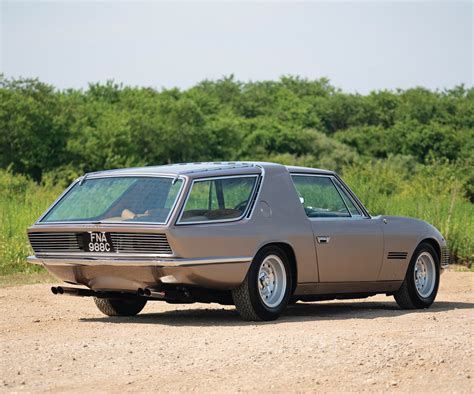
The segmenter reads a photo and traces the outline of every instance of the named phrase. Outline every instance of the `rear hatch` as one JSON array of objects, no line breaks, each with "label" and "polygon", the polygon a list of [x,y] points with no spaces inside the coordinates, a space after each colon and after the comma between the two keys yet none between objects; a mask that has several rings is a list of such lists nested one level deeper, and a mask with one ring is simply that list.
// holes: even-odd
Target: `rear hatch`
[{"label": "rear hatch", "polygon": [[112,257],[118,254],[156,257],[157,256],[172,256],[173,252],[166,235],[166,226],[175,208],[184,183],[182,178],[170,176],[97,176],[77,181],[42,215],[38,221],[28,232],[29,240],[37,256],[91,256]]}]

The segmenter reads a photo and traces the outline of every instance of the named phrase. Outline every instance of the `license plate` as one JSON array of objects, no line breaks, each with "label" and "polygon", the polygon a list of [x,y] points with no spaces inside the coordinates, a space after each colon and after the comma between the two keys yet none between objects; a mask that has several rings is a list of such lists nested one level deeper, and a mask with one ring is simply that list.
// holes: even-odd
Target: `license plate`
[{"label": "license plate", "polygon": [[111,241],[110,234],[103,232],[90,232],[84,234],[84,248],[86,252],[113,252],[113,246]]}]

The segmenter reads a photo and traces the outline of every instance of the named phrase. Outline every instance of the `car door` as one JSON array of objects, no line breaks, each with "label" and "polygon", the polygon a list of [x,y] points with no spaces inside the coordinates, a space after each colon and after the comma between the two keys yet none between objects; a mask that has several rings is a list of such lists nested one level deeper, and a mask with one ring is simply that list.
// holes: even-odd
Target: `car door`
[{"label": "car door", "polygon": [[320,282],[353,282],[376,281],[381,267],[383,254],[383,234],[379,219],[374,219],[367,216],[360,210],[335,177],[326,175],[298,174],[292,174],[292,178],[307,216],[311,223],[314,236],[318,265]]}]

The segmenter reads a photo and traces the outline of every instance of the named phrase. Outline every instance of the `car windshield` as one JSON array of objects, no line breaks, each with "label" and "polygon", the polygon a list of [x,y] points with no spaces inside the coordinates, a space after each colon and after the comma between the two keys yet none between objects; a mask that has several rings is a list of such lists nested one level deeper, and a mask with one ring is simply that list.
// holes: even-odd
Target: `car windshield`
[{"label": "car windshield", "polygon": [[182,180],[162,177],[109,177],[107,178],[95,178],[76,183],[66,194],[45,216],[41,221],[47,222],[149,222],[165,224],[173,208],[182,184]]}]

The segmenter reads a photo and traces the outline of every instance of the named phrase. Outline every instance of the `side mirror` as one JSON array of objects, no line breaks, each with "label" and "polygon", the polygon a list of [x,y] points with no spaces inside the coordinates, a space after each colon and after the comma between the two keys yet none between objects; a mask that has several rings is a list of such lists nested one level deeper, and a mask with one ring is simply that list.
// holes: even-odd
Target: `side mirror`
[{"label": "side mirror", "polygon": [[303,197],[299,197],[301,204],[304,204],[305,201]]}]

